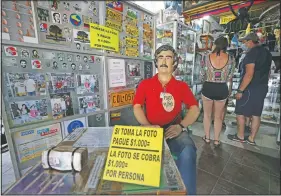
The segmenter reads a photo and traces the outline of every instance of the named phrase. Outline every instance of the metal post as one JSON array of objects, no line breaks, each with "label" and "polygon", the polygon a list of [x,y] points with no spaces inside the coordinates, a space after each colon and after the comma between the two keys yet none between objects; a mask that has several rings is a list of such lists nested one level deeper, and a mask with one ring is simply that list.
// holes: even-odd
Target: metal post
[{"label": "metal post", "polygon": [[7,141],[9,149],[9,151],[13,167],[16,180],[17,178],[18,180],[21,176],[21,172],[20,172],[17,160],[16,154],[16,150],[14,146],[12,138],[12,134],[9,127],[8,123],[7,116],[5,109],[3,94],[1,97],[2,106],[4,106],[4,107],[0,108],[2,109],[2,113],[3,123],[5,131],[5,134]]}]

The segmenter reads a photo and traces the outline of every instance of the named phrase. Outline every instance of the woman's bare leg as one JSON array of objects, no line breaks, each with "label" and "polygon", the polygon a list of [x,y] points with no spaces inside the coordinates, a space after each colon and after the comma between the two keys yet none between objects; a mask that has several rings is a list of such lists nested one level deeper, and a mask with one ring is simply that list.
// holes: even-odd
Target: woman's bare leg
[{"label": "woman's bare leg", "polygon": [[[210,130],[212,118],[213,100],[211,100],[202,95],[203,104],[204,116],[203,121],[205,134],[206,138],[210,139]],[[209,140],[206,141],[209,142]]]},{"label": "woman's bare leg", "polygon": [[218,140],[214,142],[216,143],[214,144],[218,144],[220,133],[222,129],[222,125],[224,117],[224,113],[226,100],[222,101],[214,101],[214,106],[215,110],[214,117],[215,121],[214,119],[214,140]]}]

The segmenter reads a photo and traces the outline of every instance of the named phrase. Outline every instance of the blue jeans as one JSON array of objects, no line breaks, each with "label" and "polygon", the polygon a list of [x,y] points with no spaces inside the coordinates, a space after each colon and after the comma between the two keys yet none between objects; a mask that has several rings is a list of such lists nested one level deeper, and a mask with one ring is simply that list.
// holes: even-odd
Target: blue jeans
[{"label": "blue jeans", "polygon": [[28,96],[35,96],[36,95],[35,91],[31,92],[28,92]]},{"label": "blue jeans", "polygon": [[196,151],[197,150],[195,145],[193,141],[190,137],[187,132],[182,132],[179,136],[173,139],[169,140],[167,140],[167,143],[170,149],[172,154],[176,157],[175,160],[177,166],[187,190],[188,195],[195,195],[196,193],[196,160],[197,156]]}]

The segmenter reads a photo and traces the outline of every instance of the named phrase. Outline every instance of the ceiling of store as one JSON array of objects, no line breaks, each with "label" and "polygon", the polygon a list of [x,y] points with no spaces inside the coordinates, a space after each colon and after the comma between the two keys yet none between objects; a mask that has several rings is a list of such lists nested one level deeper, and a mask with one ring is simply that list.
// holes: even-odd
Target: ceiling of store
[{"label": "ceiling of store", "polygon": [[[228,3],[226,0],[225,2],[217,3],[218,4],[213,3],[208,5],[204,5],[204,9],[202,6],[201,8],[199,7],[196,8],[191,10],[185,11],[184,15],[187,16],[187,15],[192,16],[192,18],[196,15],[198,15],[199,18],[205,13],[212,10],[211,8],[213,8],[213,10],[218,9],[222,8],[226,8],[228,7]],[[249,14],[250,12],[250,18],[256,18],[260,16],[264,11],[270,7],[279,3],[279,1],[270,1],[266,0],[268,1],[262,2],[255,1],[255,3],[251,8]],[[268,12],[267,15],[268,15],[267,18],[271,15],[272,16],[271,19],[272,21],[272,18],[277,19],[280,17],[280,7],[279,5],[279,9],[272,9],[274,10]],[[228,12],[223,12],[215,15],[211,15],[213,18],[219,21],[219,17],[221,16],[228,15],[232,15],[232,12],[230,11],[226,11]],[[236,1],[234,4],[234,2],[231,4],[241,5],[247,3],[244,1]],[[236,10],[235,10],[236,12],[238,11]]]}]

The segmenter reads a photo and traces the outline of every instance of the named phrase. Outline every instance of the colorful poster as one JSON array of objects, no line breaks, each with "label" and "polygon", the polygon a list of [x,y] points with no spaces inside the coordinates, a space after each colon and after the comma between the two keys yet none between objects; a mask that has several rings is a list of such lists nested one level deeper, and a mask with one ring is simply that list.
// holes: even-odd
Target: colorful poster
[{"label": "colorful poster", "polygon": [[14,133],[13,138],[17,149],[19,161],[22,163],[40,157],[42,152],[48,148],[57,144],[62,141],[61,128],[59,123],[51,125],[47,126],[29,130],[22,131]]},{"label": "colorful poster", "polygon": [[100,110],[100,99],[99,95],[90,95],[92,96],[88,96],[78,97],[79,111],[80,114],[85,114],[95,112]]},{"label": "colorful poster", "polygon": [[47,101],[46,99],[42,99],[40,100],[20,101],[12,102],[10,103],[11,113],[12,118],[14,123],[14,125],[21,125],[27,123],[35,122],[37,121],[49,119],[47,109],[48,106]]},{"label": "colorful poster", "polygon": [[119,87],[126,86],[126,82],[125,65],[125,60],[123,59],[108,59],[108,70],[109,84],[109,88]]},{"label": "colorful poster", "polygon": [[92,93],[100,92],[99,91],[99,75],[86,75],[80,74],[82,75],[77,75],[77,94]]},{"label": "colorful poster", "polygon": [[62,93],[58,94],[52,94],[50,95],[51,99],[51,103],[52,113],[54,119],[59,119],[68,116],[74,115],[72,103],[72,99],[71,98],[70,93]]},{"label": "colorful poster", "polygon": [[46,83],[45,76],[44,74],[36,73],[7,73],[8,80],[10,88],[11,88],[12,94],[14,97],[29,96],[37,96],[46,95]]},{"label": "colorful poster", "polygon": [[66,121],[63,122],[64,126],[63,137],[64,138],[74,131],[76,128],[87,127],[86,121],[86,117],[84,117],[80,118]]}]

